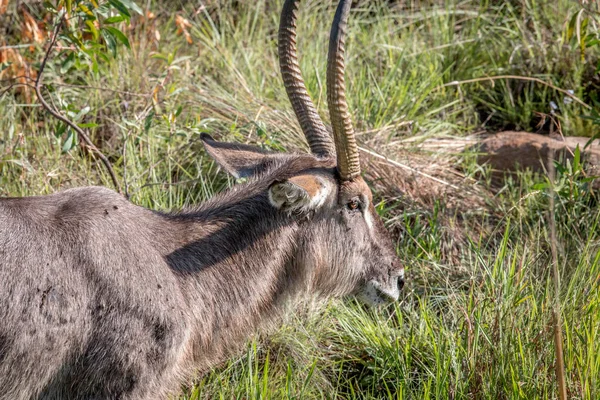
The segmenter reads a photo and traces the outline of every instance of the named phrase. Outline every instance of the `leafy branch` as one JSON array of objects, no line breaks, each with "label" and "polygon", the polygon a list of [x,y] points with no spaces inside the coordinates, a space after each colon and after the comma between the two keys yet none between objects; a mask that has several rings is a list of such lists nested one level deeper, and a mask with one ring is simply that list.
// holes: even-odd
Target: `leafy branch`
[{"label": "leafy branch", "polygon": [[108,159],[94,144],[87,133],[74,122],[63,115],[45,100],[42,93],[42,79],[44,70],[51,53],[55,45],[64,21],[64,14],[58,16],[58,21],[55,25],[50,43],[42,61],[34,87],[38,99],[44,109],[54,117],[68,126],[77,133],[79,139],[83,141],[87,147],[95,153],[105,166],[117,191],[121,192],[120,185],[111,163]]},{"label": "leafy branch", "polygon": [[[61,60],[61,72],[65,73],[73,67],[97,73],[99,60],[110,62],[110,56],[116,57],[119,44],[130,49],[130,44],[126,35],[114,25],[131,22],[132,10],[143,16],[143,11],[131,0],[111,0],[101,1],[93,0],[89,2],[78,0],[71,1],[59,0],[54,3],[44,1],[44,10],[54,16],[55,23],[52,27],[49,43],[44,52],[37,75],[29,71],[28,67],[19,55],[13,56],[21,63],[14,69],[18,72],[8,79],[9,87],[1,92],[1,94],[14,87],[24,87],[32,89],[43,109],[60,121],[55,135],[60,136],[66,131],[67,135],[62,150],[66,152],[73,148],[78,141],[93,153],[104,165],[117,191],[121,192],[120,184],[111,162],[92,141],[86,129],[97,125],[92,123],[83,124],[78,121],[89,110],[89,106],[72,113],[77,107],[64,102],[59,95],[60,106],[56,106],[53,101],[54,98],[43,83],[44,75],[52,54],[59,52]],[[26,38],[35,38],[37,42],[42,42],[46,34],[29,13],[22,11],[31,22]],[[0,66],[8,67],[12,64],[8,62]],[[56,84],[56,86],[68,86],[68,84]],[[89,62],[81,63],[82,58]],[[26,73],[20,73],[23,68]],[[123,93],[127,92],[113,91]]]}]

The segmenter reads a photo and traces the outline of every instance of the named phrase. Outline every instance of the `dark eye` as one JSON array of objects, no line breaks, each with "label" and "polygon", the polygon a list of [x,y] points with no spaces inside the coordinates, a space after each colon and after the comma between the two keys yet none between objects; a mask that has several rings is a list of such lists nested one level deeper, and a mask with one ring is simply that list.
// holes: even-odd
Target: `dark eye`
[{"label": "dark eye", "polygon": [[347,203],[347,208],[352,211],[358,210],[360,207],[359,201],[355,199],[353,199]]}]

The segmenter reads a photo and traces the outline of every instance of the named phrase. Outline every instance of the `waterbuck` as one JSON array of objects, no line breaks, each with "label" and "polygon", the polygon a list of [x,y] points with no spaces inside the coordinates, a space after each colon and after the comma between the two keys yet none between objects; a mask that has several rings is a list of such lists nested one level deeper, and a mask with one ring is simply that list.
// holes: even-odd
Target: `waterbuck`
[{"label": "waterbuck", "polygon": [[279,34],[280,65],[286,90],[313,154],[275,154],[247,145],[217,142],[207,135],[201,137],[208,152],[225,171],[248,180],[194,208],[174,213],[161,213],[138,207],[110,189],[97,187],[77,188],[42,197],[0,199],[0,399],[158,399],[177,392],[179,385],[195,371],[208,369],[254,332],[275,319],[289,301],[309,292],[331,297],[354,294],[373,304],[397,300],[404,276],[392,242],[374,208],[371,191],[361,177],[358,152],[345,97],[344,68],[344,38],[351,1],[340,1],[332,27],[327,72],[327,95],[333,135],[323,126],[301,78],[296,54],[295,29],[298,0],[287,0],[282,11]]}]

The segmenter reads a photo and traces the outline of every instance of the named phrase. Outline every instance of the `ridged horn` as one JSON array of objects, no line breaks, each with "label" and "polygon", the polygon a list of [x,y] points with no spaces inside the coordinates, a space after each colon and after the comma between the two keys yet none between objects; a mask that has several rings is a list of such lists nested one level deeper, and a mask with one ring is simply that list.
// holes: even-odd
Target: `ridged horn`
[{"label": "ridged horn", "polygon": [[312,153],[318,157],[333,157],[335,149],[331,136],[320,118],[305,86],[297,58],[296,35],[296,29],[297,11],[299,0],[286,0],[281,13],[278,40],[278,46],[280,69],[286,91],[293,108]]},{"label": "ridged horn", "polygon": [[338,5],[332,26],[330,36],[327,70],[327,97],[337,156],[337,167],[342,180],[348,181],[360,175],[359,154],[346,99],[344,74],[345,66],[345,51],[344,47],[347,27],[347,21],[351,5],[351,0],[341,0]]}]

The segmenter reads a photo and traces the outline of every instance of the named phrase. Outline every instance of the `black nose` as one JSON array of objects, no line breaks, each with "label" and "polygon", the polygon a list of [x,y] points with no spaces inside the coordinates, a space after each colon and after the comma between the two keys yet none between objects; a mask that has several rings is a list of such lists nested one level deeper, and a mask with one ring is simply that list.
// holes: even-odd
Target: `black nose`
[{"label": "black nose", "polygon": [[403,276],[399,276],[397,279],[397,284],[398,290],[402,290],[404,286],[404,278]]}]

